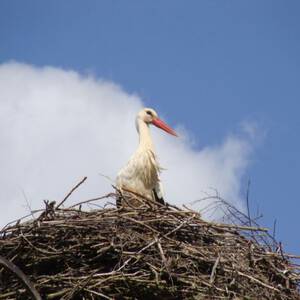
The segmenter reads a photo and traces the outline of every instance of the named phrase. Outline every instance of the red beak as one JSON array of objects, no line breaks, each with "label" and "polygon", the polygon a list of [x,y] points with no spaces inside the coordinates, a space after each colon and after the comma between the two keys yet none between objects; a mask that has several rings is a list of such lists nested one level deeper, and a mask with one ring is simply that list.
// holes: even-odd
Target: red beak
[{"label": "red beak", "polygon": [[177,137],[178,136],[174,130],[168,126],[168,125],[158,118],[154,119],[153,118],[152,124],[161,129],[172,135]]}]

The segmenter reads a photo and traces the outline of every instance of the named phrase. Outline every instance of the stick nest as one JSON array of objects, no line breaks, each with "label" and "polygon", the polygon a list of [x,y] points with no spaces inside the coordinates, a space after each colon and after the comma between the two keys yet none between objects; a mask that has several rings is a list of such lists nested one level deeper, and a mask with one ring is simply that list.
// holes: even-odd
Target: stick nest
[{"label": "stick nest", "polygon": [[[221,224],[204,221],[197,212],[166,206],[143,205],[138,210],[127,207],[83,210],[80,204],[67,208],[61,208],[53,203],[47,203],[46,208],[40,215],[32,220],[19,222],[5,227],[0,233],[0,254],[20,269],[31,282],[43,299],[300,299],[298,289],[300,278],[292,262],[285,255],[277,244],[277,252],[269,245],[258,242],[262,238],[270,238],[264,229],[247,225]],[[34,299],[28,288],[24,287],[15,273],[0,266],[0,299]]]}]

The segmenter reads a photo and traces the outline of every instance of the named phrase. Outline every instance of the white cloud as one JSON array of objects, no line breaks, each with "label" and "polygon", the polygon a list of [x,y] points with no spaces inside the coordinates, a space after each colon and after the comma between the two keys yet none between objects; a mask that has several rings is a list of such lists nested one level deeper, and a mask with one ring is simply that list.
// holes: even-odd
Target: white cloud
[{"label": "white cloud", "polygon": [[[38,68],[28,65],[16,63],[0,64],[0,187],[0,227],[13,219],[29,213],[22,191],[24,191],[32,209],[43,207],[43,199],[55,200],[59,201],[83,176],[89,176],[87,181],[67,203],[105,194],[111,190],[110,182],[98,173],[114,178],[118,170],[125,164],[137,145],[137,136],[134,124],[135,115],[143,105],[139,97],[127,93],[114,83],[80,75],[75,72],[50,67]],[[222,196],[236,203],[240,200],[240,190],[241,178],[248,164],[251,146],[245,137],[229,136],[219,145],[198,151],[193,148],[186,133],[181,129],[183,138],[177,139],[153,130],[156,147],[162,166],[167,169],[162,176],[168,201],[177,205],[190,202],[199,198],[212,187],[217,189]]]}]

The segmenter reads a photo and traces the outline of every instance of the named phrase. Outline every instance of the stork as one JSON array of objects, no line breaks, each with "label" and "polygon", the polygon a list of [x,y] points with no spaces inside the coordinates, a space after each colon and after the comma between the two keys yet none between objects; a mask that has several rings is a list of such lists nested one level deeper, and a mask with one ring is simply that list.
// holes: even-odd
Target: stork
[{"label": "stork", "polygon": [[[153,125],[176,137],[177,133],[158,117],[157,113],[152,108],[144,108],[137,114],[136,121],[136,128],[139,135],[139,144],[137,149],[128,162],[126,166],[119,171],[116,180],[116,187],[122,192],[123,190],[134,192],[148,199],[164,204],[163,191],[159,176],[160,171],[161,173],[161,168],[157,160],[151,136],[149,125]],[[117,201],[117,206],[120,206],[120,197]],[[130,203],[135,206],[136,204]]]}]

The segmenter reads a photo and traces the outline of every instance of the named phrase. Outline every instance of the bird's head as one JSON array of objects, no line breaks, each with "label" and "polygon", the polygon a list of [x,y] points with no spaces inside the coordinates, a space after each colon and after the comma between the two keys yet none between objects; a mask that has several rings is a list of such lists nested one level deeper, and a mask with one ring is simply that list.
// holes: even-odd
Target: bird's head
[{"label": "bird's head", "polygon": [[155,110],[154,110],[150,108],[144,108],[138,113],[137,118],[143,121],[147,124],[152,124],[157,127],[163,130],[172,135],[177,136],[176,132],[164,122],[160,119],[159,119],[158,115]]}]

